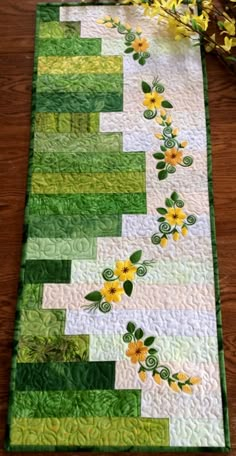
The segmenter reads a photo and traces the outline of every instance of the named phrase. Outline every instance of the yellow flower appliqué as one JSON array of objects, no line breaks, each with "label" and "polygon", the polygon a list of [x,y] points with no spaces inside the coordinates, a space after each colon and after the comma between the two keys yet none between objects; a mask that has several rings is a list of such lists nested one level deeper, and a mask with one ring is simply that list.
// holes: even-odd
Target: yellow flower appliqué
[{"label": "yellow flower appliqu\u00e9", "polygon": [[130,342],[128,346],[128,350],[126,351],[126,355],[131,358],[131,362],[134,364],[135,364],[141,361],[145,361],[148,351],[148,347],[144,346],[144,345],[143,341],[139,340],[136,342]]},{"label": "yellow flower appliqu\u00e9", "polygon": [[131,45],[136,52],[145,52],[149,47],[149,43],[146,38],[136,38]]},{"label": "yellow flower appliqu\u00e9", "polygon": [[137,271],[137,267],[132,264],[130,260],[125,260],[127,261],[117,261],[116,263],[116,267],[114,271],[114,273],[117,277],[118,276],[120,281],[133,280],[136,272]]},{"label": "yellow flower appliqu\u00e9", "polygon": [[176,165],[181,163],[183,158],[183,154],[182,152],[177,150],[176,148],[171,148],[173,149],[169,149],[165,154],[165,162],[169,163],[170,164],[175,166]]},{"label": "yellow flower appliqu\u00e9", "polygon": [[147,107],[148,109],[152,110],[159,109],[161,106],[161,104],[164,99],[164,97],[156,92],[150,92],[152,93],[147,93],[145,94],[145,98],[143,102],[143,105]]},{"label": "yellow flower appliqu\u00e9", "polygon": [[170,208],[165,216],[165,217],[170,224],[171,225],[182,225],[186,217],[186,214],[179,208]]},{"label": "yellow flower appliqu\u00e9", "polygon": [[104,286],[101,290],[101,293],[105,298],[108,302],[120,302],[121,300],[121,296],[124,292],[123,286],[122,288],[118,280],[115,281],[110,282],[106,282],[105,281]]}]

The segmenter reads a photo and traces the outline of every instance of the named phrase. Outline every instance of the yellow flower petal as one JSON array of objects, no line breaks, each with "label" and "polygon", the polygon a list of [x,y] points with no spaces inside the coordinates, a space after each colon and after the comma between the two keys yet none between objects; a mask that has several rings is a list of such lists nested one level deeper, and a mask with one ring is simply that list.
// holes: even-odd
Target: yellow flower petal
[{"label": "yellow flower petal", "polygon": [[159,133],[155,134],[155,136],[156,138],[161,140],[162,138],[163,140],[163,135],[160,133]]},{"label": "yellow flower petal", "polygon": [[182,149],[183,148],[187,147],[188,143],[187,141],[182,141],[181,144]]},{"label": "yellow flower petal", "polygon": [[178,128],[174,128],[172,131],[172,134],[175,136],[177,136],[179,132]]},{"label": "yellow flower petal", "polygon": [[142,29],[139,25],[137,28],[136,26],[136,33],[141,34],[142,33]]},{"label": "yellow flower petal", "polygon": [[174,241],[178,241],[180,236],[178,232],[177,231],[173,233],[172,236]]},{"label": "yellow flower petal", "polygon": [[161,383],[161,378],[159,374],[157,373],[155,373],[153,377],[154,381],[158,384],[160,385]]},{"label": "yellow flower petal", "polygon": [[168,240],[166,237],[162,237],[160,242],[160,246],[163,248],[165,248],[167,246]]},{"label": "yellow flower petal", "polygon": [[202,383],[201,382],[201,378],[199,377],[191,377],[190,379],[190,383],[193,385]]},{"label": "yellow flower petal", "polygon": [[180,389],[177,383],[173,382],[171,382],[169,386],[170,386],[171,389],[175,392],[179,393],[180,391]]},{"label": "yellow flower petal", "polygon": [[186,384],[187,385],[183,385],[182,390],[184,392],[188,394],[192,394],[192,389],[190,385]]},{"label": "yellow flower petal", "polygon": [[188,228],[185,226],[183,226],[181,230],[183,236],[186,236],[188,233]]},{"label": "yellow flower petal", "polygon": [[96,22],[98,24],[104,24],[104,20],[102,19],[97,19]]},{"label": "yellow flower petal", "polygon": [[146,381],[147,375],[145,371],[140,371],[139,374],[138,374],[141,381],[144,382]]},{"label": "yellow flower petal", "polygon": [[108,22],[104,24],[106,28],[113,28],[113,24],[110,22]]},{"label": "yellow flower petal", "polygon": [[185,382],[189,378],[187,374],[180,372],[180,374],[179,372],[177,376],[178,380],[179,380],[183,382]]}]

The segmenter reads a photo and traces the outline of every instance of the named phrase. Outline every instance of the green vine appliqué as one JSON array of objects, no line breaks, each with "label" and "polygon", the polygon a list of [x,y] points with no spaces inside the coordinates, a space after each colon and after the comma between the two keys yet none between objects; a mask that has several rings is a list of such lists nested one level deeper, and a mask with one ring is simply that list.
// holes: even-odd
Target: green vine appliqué
[{"label": "green vine appliqu\u00e9", "polygon": [[188,234],[188,227],[195,224],[197,219],[195,215],[186,215],[182,208],[184,207],[184,203],[176,192],[173,192],[170,197],[171,198],[166,198],[165,203],[166,208],[162,207],[157,208],[157,212],[162,216],[157,220],[160,222],[159,229],[159,233],[154,233],[151,239],[153,244],[160,244],[162,248],[166,246],[168,242],[168,238],[172,235],[173,241],[179,241],[180,235],[185,236]]},{"label": "green vine appliqu\u00e9", "polygon": [[142,329],[137,327],[133,322],[129,322],[126,327],[127,331],[123,336],[123,341],[129,345],[125,355],[130,358],[131,363],[138,364],[139,368],[138,373],[139,377],[142,382],[146,381],[148,373],[151,373],[155,383],[161,385],[162,381],[166,381],[171,389],[173,391],[177,393],[183,392],[187,394],[192,394],[192,389],[193,385],[201,383],[201,378],[190,376],[183,372],[171,373],[170,367],[160,364],[158,350],[153,345],[155,338],[154,336],[150,336],[144,339],[144,333]]},{"label": "green vine appliqu\u00e9", "polygon": [[104,313],[111,311],[112,307],[112,303],[120,302],[123,294],[125,294],[130,297],[132,295],[133,287],[133,282],[136,278],[136,276],[141,277],[145,276],[148,271],[148,267],[150,267],[156,262],[153,260],[145,260],[141,262],[142,250],[138,250],[131,255],[128,260],[117,260],[114,270],[110,268],[106,268],[102,273],[105,282],[102,288],[98,291],[94,291],[86,295],[84,298],[92,303],[83,307],[90,311],[98,310]]},{"label": "green vine appliqu\u00e9", "polygon": [[134,31],[130,25],[131,24],[122,24],[119,18],[115,16],[114,20],[111,16],[105,16],[105,17],[96,21],[99,24],[103,25],[108,28],[112,29],[116,28],[119,34],[124,35],[126,48],[124,52],[127,54],[133,54],[133,59],[137,61],[140,65],[144,65],[149,57],[150,57],[150,53],[146,51],[149,49],[149,44],[148,40],[144,37],[142,37],[142,29],[138,26]]},{"label": "green vine appliqu\u00e9", "polygon": [[143,105],[147,107],[143,114],[146,119],[154,119],[163,128],[162,133],[155,134],[156,138],[164,143],[160,145],[160,150],[152,155],[158,161],[156,168],[159,170],[158,175],[159,180],[163,180],[167,178],[169,174],[176,173],[176,166],[188,167],[192,165],[194,159],[190,156],[183,156],[183,151],[186,146],[187,148],[187,141],[178,141],[179,129],[172,126],[172,119],[170,115],[167,115],[166,109],[170,109],[173,108],[172,104],[164,98],[163,94],[165,89],[162,83],[156,78],[153,82],[151,87],[147,82],[142,81],[142,89],[145,95]]}]

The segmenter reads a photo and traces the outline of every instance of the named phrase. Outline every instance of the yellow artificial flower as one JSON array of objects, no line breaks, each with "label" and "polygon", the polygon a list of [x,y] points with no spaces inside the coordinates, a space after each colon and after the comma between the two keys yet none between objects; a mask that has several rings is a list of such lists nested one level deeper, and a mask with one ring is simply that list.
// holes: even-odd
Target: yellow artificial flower
[{"label": "yellow artificial flower", "polygon": [[172,134],[175,136],[177,136],[179,132],[178,128],[174,128],[172,131]]},{"label": "yellow artificial flower", "polygon": [[156,91],[145,94],[145,98],[143,102],[143,105],[147,107],[149,109],[153,110],[161,107],[161,104],[164,99],[164,97],[156,92],[154,92]]},{"label": "yellow artificial flower", "polygon": [[183,153],[175,148],[171,148],[173,149],[169,149],[165,154],[165,162],[166,162],[174,166],[182,162],[182,159]]},{"label": "yellow artificial flower", "polygon": [[209,19],[208,15],[204,13],[202,13],[202,14],[198,16],[199,15],[193,15],[192,14],[191,19],[195,21],[200,28],[205,31],[206,31],[208,27]]},{"label": "yellow artificial flower", "polygon": [[138,375],[139,375],[140,380],[143,382],[145,382],[147,378],[147,375],[145,371],[140,371]]},{"label": "yellow artificial flower", "polygon": [[186,384],[182,386],[182,391],[188,394],[192,394],[192,389],[190,385]]},{"label": "yellow artificial flower", "polygon": [[104,24],[106,28],[113,28],[113,24],[110,22],[108,22]]},{"label": "yellow artificial flower", "polygon": [[157,373],[156,372],[153,376],[154,381],[158,384],[160,385],[161,383],[161,378],[159,374]]},{"label": "yellow artificial flower", "polygon": [[186,236],[188,233],[188,228],[185,226],[184,225],[181,229],[181,232],[183,236]]},{"label": "yellow artificial flower", "polygon": [[227,19],[223,22],[225,30],[222,32],[221,33],[221,34],[228,33],[228,35],[235,36],[235,19],[231,19],[230,17],[230,20]]},{"label": "yellow artificial flower", "polygon": [[188,142],[186,141],[182,141],[181,143],[181,147],[184,148],[188,145]]},{"label": "yellow artificial flower", "polygon": [[178,232],[176,230],[172,235],[174,241],[178,241],[180,236]]},{"label": "yellow artificial flower", "polygon": [[163,248],[165,248],[168,242],[167,238],[166,237],[162,237],[160,242],[160,246]]},{"label": "yellow artificial flower", "polygon": [[177,384],[177,383],[171,381],[170,385],[169,385],[171,389],[175,392],[179,393],[180,391],[180,389],[178,385]]},{"label": "yellow artificial flower", "polygon": [[145,52],[149,47],[149,43],[147,39],[145,38],[136,38],[132,43],[132,45],[131,45],[136,52]]},{"label": "yellow artificial flower", "polygon": [[124,292],[123,288],[121,286],[119,281],[117,280],[113,281],[104,283],[104,287],[101,289],[101,293],[105,298],[107,302],[120,302],[121,300],[121,294],[125,293]]},{"label": "yellow artificial flower", "polygon": [[190,380],[189,380],[192,385],[199,384],[201,383],[201,378],[199,377],[191,377]]},{"label": "yellow artificial flower", "polygon": [[155,133],[155,137],[160,140],[164,139],[163,138],[163,135],[161,133],[157,133],[156,135]]},{"label": "yellow artificial flower", "polygon": [[233,44],[232,39],[233,38],[228,38],[226,35],[224,38],[224,45],[221,45],[221,46],[225,51],[229,52],[231,49]]},{"label": "yellow artificial flower", "polygon": [[184,381],[188,380],[189,376],[188,378],[187,374],[180,372],[180,374],[179,372],[177,376],[178,380],[179,380],[183,382],[186,382]]},{"label": "yellow artificial flower", "polygon": [[143,341],[139,340],[136,342],[130,342],[128,346],[128,350],[126,351],[126,355],[131,358],[131,362],[134,364],[141,361],[145,361],[148,351],[148,347],[144,346],[144,345]]},{"label": "yellow artificial flower", "polygon": [[137,267],[132,264],[130,260],[125,260],[127,261],[117,261],[116,263],[116,267],[114,271],[114,273],[117,277],[118,276],[120,281],[133,280],[136,272],[137,271]]},{"label": "yellow artificial flower", "polygon": [[186,214],[183,212],[181,208],[170,208],[169,207],[168,212],[165,216],[166,220],[171,224],[169,225],[182,225],[185,218],[186,218]]}]

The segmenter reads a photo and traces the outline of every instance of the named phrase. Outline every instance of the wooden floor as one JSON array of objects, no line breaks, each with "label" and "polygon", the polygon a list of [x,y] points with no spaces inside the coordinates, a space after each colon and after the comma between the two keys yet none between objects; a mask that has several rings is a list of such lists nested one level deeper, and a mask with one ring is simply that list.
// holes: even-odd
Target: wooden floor
[{"label": "wooden floor", "polygon": [[[26,186],[28,151],[30,132],[31,88],[34,42],[34,31],[36,0],[1,0],[0,5],[0,195],[0,322],[0,456],[7,453],[2,450],[5,430],[12,343],[17,286],[20,260],[24,205]],[[226,366],[231,429],[232,455],[236,456],[236,80],[227,73],[213,57],[208,56],[207,61],[209,84],[209,96],[213,153],[213,174],[219,263]]]}]

